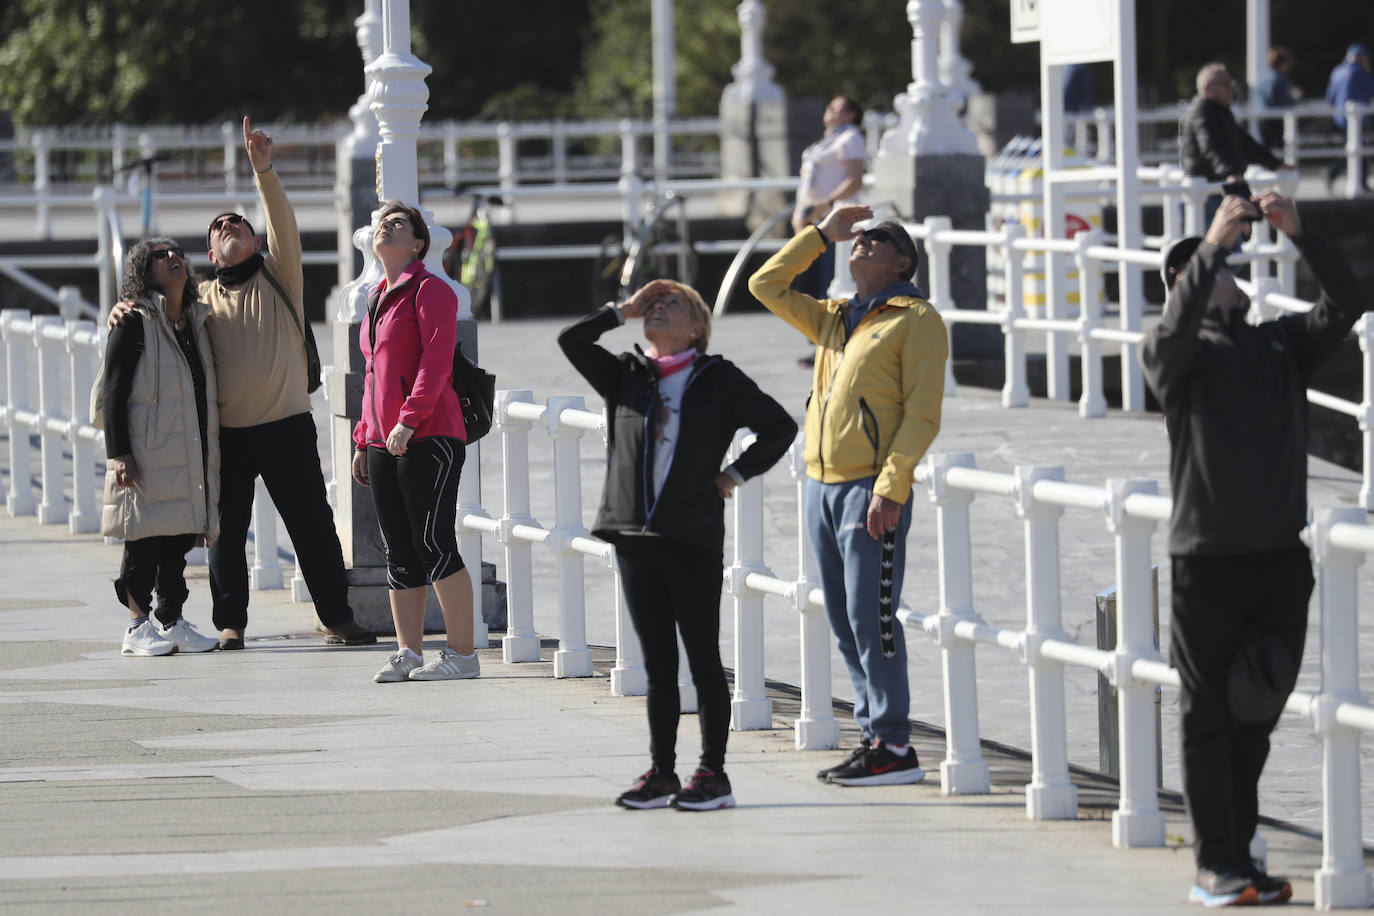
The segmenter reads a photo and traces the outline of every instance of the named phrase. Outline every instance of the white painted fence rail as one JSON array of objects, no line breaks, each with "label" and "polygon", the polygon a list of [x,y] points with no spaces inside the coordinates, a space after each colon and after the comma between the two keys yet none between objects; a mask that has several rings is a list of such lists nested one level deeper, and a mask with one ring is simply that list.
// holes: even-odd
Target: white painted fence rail
[{"label": "white painted fence rail", "polygon": [[[1067,482],[1061,466],[1023,466],[1006,475],[977,468],[972,455],[933,455],[921,463],[916,476],[935,508],[940,601],[932,614],[901,609],[909,638],[930,637],[941,650],[947,750],[939,772],[944,794],[985,794],[991,786],[980,743],[976,646],[1000,647],[1027,667],[1033,777],[1025,789],[1028,818],[1061,819],[1077,816],[1076,791],[1069,778],[1063,666],[1080,666],[1102,673],[1120,692],[1120,799],[1113,817],[1113,843],[1124,848],[1164,844],[1164,822],[1156,791],[1155,685],[1177,687],[1177,677],[1153,644],[1151,535],[1171,508],[1152,479],[1113,479],[1098,487]],[[501,510],[496,514],[481,507],[477,474],[463,475],[458,530],[470,564],[479,562],[485,537],[493,537],[505,552],[509,622],[502,653],[511,664],[540,658],[540,639],[534,616],[536,587],[553,586],[559,643],[553,659],[556,678],[592,675],[587,639],[583,558],[594,557],[614,569],[613,551],[583,527],[580,442],[589,430],[605,436],[605,417],[585,410],[582,397],[558,396],[536,405],[530,390],[499,391],[496,434],[486,441],[502,447]],[[41,524],[67,523],[73,532],[95,531],[99,517],[97,474],[103,436],[89,426],[85,405],[100,340],[94,324],[5,310],[0,313],[8,391],[0,420],[8,438],[9,478],[4,497],[11,516],[35,514]],[[1320,581],[1321,681],[1319,693],[1293,693],[1285,707],[1312,728],[1322,745],[1323,859],[1315,878],[1318,907],[1367,906],[1372,896],[1361,844],[1359,742],[1374,725],[1374,709],[1365,701],[1359,684],[1357,567],[1374,548],[1374,533],[1361,509],[1320,509],[1306,533]],[[737,490],[733,505],[733,543],[724,574],[735,644],[732,728],[769,728],[774,718],[765,688],[764,616],[771,595],[796,617],[800,633],[801,713],[792,726],[798,749],[828,749],[838,744],[838,724],[832,712],[830,637],[803,524],[792,544],[780,545],[763,530],[764,480],[758,477]],[[1058,521],[1065,511],[1101,514],[1105,566],[1119,588],[1116,649],[1108,652],[1069,640],[1062,626]],[[1025,534],[1026,624],[1022,630],[987,623],[975,605],[969,505],[980,495],[1005,503],[1009,516],[1020,517]],[[615,695],[640,695],[645,689],[643,662],[615,585],[617,650],[610,690]],[[553,453],[555,519],[544,527],[530,514],[531,435]],[[259,557],[268,568],[275,562],[275,545],[261,555],[275,527],[262,500],[255,515]],[[554,556],[556,573],[550,583],[534,581],[532,558],[536,546]],[[780,579],[769,568],[770,551],[786,550],[799,572],[795,579]],[[799,437],[788,457],[798,515],[804,471]],[[39,501],[34,499],[31,436],[40,439]],[[29,399],[29,354],[37,352],[38,404]],[[684,709],[696,707],[684,665]],[[67,448],[71,455],[71,506],[65,497]]]}]

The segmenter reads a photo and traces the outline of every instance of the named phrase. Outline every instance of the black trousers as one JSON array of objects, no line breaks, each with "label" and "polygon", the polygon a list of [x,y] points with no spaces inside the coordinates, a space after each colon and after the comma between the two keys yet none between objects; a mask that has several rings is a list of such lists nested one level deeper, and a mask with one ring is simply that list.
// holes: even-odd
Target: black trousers
[{"label": "black trousers", "polygon": [[182,616],[182,609],[189,594],[184,575],[187,552],[195,545],[196,535],[189,534],[154,536],[125,541],[119,576],[114,585],[118,601],[127,607],[131,598],[146,614],[153,605],[153,591],[156,587],[157,602],[155,618],[164,625],[170,625]]},{"label": "black trousers", "polygon": [[455,438],[437,437],[410,442],[405,455],[395,456],[382,447],[368,447],[367,458],[370,489],[386,551],[389,587],[394,590],[423,587],[461,571],[466,567],[458,551],[456,539],[457,491],[465,453],[463,442]]},{"label": "black trousers", "polygon": [[681,636],[697,692],[701,741],[700,765],[719,773],[723,770],[730,718],[730,697],[719,650],[722,557],[717,553],[663,538],[633,535],[617,537],[615,547],[629,613],[642,647],[648,683],[647,706],[653,763],[661,772],[674,772],[677,729],[681,712],[678,688],[678,632]]},{"label": "black trousers", "polygon": [[312,417],[306,413],[246,428],[220,428],[220,536],[208,551],[215,628],[242,630],[246,627],[249,596],[249,580],[245,550],[256,480],[260,475],[288,531],[320,621],[328,627],[351,620],[342,552],[327,498],[316,443],[316,431]]},{"label": "black trousers", "polygon": [[1251,631],[1275,638],[1300,659],[1307,625],[1308,603],[1314,584],[1309,554],[1304,546],[1291,549],[1261,554],[1172,556],[1172,633],[1171,660],[1181,676],[1181,727],[1184,792],[1194,831],[1194,851],[1199,868],[1241,868],[1250,864],[1249,845],[1258,823],[1257,785],[1270,748],[1269,737],[1279,716],[1260,722],[1236,722],[1228,702],[1228,676],[1240,645]]}]

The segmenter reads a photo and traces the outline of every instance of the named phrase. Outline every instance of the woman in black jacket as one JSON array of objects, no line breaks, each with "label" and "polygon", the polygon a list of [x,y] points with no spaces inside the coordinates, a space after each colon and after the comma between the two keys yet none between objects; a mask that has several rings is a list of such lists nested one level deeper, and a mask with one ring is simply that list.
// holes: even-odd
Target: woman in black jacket
[{"label": "woman in black jacket", "polygon": [[[688,285],[656,279],[621,304],[605,306],[565,330],[558,340],[567,357],[605,401],[608,418],[608,459],[604,493],[592,533],[614,544],[629,612],[642,646],[647,674],[652,766],[617,802],[621,807],[708,810],[733,806],[732,789],[723,768],[730,716],[730,700],[719,651],[720,595],[723,569],[724,501],[737,485],[771,467],[784,453],[798,430],[792,418],[735,365],[718,356],[706,356],[711,315],[700,295]],[[702,740],[701,763],[684,790],[674,770],[676,734],[679,715],[677,625],[697,689]],[[640,316],[649,350],[615,355],[594,343],[603,333]],[[733,464],[721,467],[737,429],[752,428],[758,438]]]}]

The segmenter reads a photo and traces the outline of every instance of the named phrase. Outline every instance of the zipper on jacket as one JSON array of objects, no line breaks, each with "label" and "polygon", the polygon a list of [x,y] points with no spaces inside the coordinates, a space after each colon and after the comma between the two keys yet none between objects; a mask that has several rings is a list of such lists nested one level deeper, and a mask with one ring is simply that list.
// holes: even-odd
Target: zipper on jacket
[{"label": "zipper on jacket", "polygon": [[371,311],[369,315],[369,340],[372,352],[371,356],[368,360],[368,373],[371,377],[372,383],[370,387],[371,395],[370,409],[374,420],[374,429],[379,433],[381,429],[380,418],[377,411],[376,402],[377,381],[375,371],[375,366],[377,351],[376,333],[382,305],[385,294],[379,296],[375,310]]},{"label": "zipper on jacket", "polygon": [[[820,410],[817,449],[817,456],[821,474],[820,479],[824,482],[825,470],[823,447],[824,439],[824,420],[835,381],[847,350],[847,345],[852,336],[852,332],[849,328],[846,316],[842,313],[840,317],[844,331],[842,346],[823,399]],[[877,314],[884,306],[880,305],[872,309],[861,318],[855,329],[872,315]]]}]

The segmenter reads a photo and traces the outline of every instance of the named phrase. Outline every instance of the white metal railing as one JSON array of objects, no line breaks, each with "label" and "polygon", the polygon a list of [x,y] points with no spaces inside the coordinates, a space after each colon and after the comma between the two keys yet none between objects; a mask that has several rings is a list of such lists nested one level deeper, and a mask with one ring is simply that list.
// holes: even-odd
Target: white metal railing
[{"label": "white metal railing", "polygon": [[[939,776],[945,794],[987,793],[989,772],[981,753],[975,647],[999,646],[1028,667],[1033,775],[1026,789],[1028,817],[1050,819],[1076,817],[1076,792],[1068,776],[1063,666],[1087,667],[1104,675],[1120,692],[1120,801],[1113,818],[1113,842],[1120,847],[1162,845],[1165,833],[1155,782],[1154,685],[1177,686],[1177,677],[1155,648],[1152,624],[1151,534],[1171,509],[1151,479],[1115,479],[1100,487],[1068,483],[1061,467],[1024,466],[1007,475],[978,469],[971,455],[929,455],[916,476],[934,504],[938,539],[939,603],[935,613],[900,612],[912,636],[925,632],[939,646],[943,659],[947,745]],[[494,537],[505,553],[509,622],[502,653],[509,664],[539,659],[533,551],[538,548],[553,557],[559,647],[553,656],[555,677],[588,676],[593,672],[586,637],[584,559],[591,556],[614,569],[613,551],[583,527],[580,441],[589,431],[605,435],[605,417],[585,410],[583,398],[559,396],[538,405],[527,389],[498,392],[496,434],[502,448],[500,513],[483,508],[476,473],[460,482],[458,526],[463,554],[478,564],[485,537]],[[43,524],[67,523],[74,533],[98,529],[97,474],[104,436],[90,427],[85,405],[98,357],[99,337],[94,323],[0,311],[8,387],[0,425],[8,434],[10,476],[4,498],[11,515],[35,514]],[[1359,744],[1361,733],[1374,728],[1374,712],[1359,690],[1357,566],[1374,548],[1374,532],[1359,509],[1320,510],[1306,533],[1320,576],[1322,681],[1319,693],[1294,693],[1285,707],[1313,728],[1323,747],[1323,860],[1315,879],[1320,907],[1366,905],[1371,899],[1361,846]],[[735,729],[770,728],[773,712],[765,688],[764,617],[769,596],[780,597],[799,625],[802,705],[793,729],[798,749],[834,748],[839,736],[831,702],[831,644],[804,524],[798,524],[795,543],[781,546],[763,530],[764,481],[760,476],[737,489],[733,505],[735,535],[723,586],[731,601],[735,650],[732,724]],[[1058,523],[1065,510],[1101,513],[1118,597],[1116,650],[1102,651],[1070,640],[1062,629]],[[1020,630],[995,626],[978,615],[974,594],[969,505],[978,494],[1003,502],[1023,522],[1026,547],[1026,627]],[[614,695],[642,695],[647,680],[617,584],[614,595],[617,647],[610,689]],[[555,518],[550,528],[531,517],[530,434],[552,451]],[[278,585],[271,506],[262,498],[255,506],[254,588]],[[800,518],[805,470],[800,436],[789,453],[795,510]],[[779,577],[768,564],[779,548],[795,560],[796,578]],[[40,438],[39,500],[35,503],[30,439]],[[38,404],[29,401],[29,354],[37,351]],[[696,702],[684,665],[684,709]],[[485,626],[477,627],[477,645],[489,643]],[[70,472],[71,510],[63,490]]]}]

